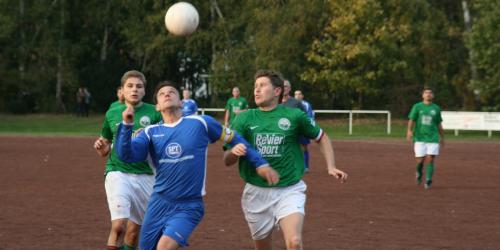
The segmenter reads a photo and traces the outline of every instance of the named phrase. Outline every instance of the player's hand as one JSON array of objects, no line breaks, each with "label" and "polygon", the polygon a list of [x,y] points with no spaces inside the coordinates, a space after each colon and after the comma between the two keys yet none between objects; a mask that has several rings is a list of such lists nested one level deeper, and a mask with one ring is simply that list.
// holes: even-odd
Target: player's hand
[{"label": "player's hand", "polygon": [[329,168],[328,170],[328,174],[335,177],[335,178],[339,179],[341,183],[343,183],[347,180],[348,174],[336,168]]},{"label": "player's hand", "polygon": [[134,107],[131,105],[127,105],[127,108],[123,111],[122,116],[123,121],[128,124],[133,124],[134,122]]},{"label": "player's hand", "polygon": [[259,176],[266,180],[269,185],[274,185],[278,183],[279,181],[279,175],[274,169],[269,166],[264,166],[256,169],[257,172]]},{"label": "player's hand", "polygon": [[240,143],[236,145],[231,149],[231,153],[237,156],[245,156],[246,154],[246,149],[247,149],[245,145],[242,143]]},{"label": "player's hand", "polygon": [[94,143],[94,149],[99,150],[104,148],[104,147],[109,145],[109,144],[108,140],[102,137],[98,138]]},{"label": "player's hand", "polygon": [[406,139],[410,142],[412,142],[413,135],[413,131],[407,131]]},{"label": "player's hand", "polygon": [[100,156],[105,157],[109,153],[110,149],[110,144],[108,140],[104,138],[100,137],[94,143],[94,148]]},{"label": "player's hand", "polygon": [[439,142],[440,145],[443,149],[445,145],[445,141],[442,137]]}]

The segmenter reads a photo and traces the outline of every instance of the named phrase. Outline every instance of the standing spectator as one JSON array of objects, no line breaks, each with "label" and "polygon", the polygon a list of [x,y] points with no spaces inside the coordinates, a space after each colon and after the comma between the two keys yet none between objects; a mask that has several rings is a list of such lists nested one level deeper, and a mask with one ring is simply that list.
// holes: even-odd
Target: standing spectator
[{"label": "standing spectator", "polygon": [[413,141],[415,156],[417,164],[416,169],[416,181],[417,185],[421,184],[424,164],[426,164],[426,180],[424,186],[426,189],[430,189],[432,185],[432,179],[434,171],[434,160],[439,154],[440,146],[444,146],[444,132],[442,124],[441,110],[439,106],[433,103],[434,96],[431,88],[425,87],[423,90],[422,95],[423,101],[416,104],[412,107],[409,117],[407,132],[407,139]]},{"label": "standing spectator", "polygon": [[191,94],[191,93],[188,89],[184,89],[183,92],[182,106],[182,110],[183,116],[196,115],[197,113],[198,108],[197,104],[194,100],[190,98]]},{"label": "standing spectator", "polygon": [[83,88],[84,94],[84,113],[85,117],[88,117],[89,113],[91,98],[91,94],[86,87]]},{"label": "standing spectator", "polygon": [[[309,156],[308,145],[310,144],[310,140],[308,138],[300,136],[299,139],[304,156],[305,166],[305,173],[309,172],[310,168],[309,161]],[[304,96],[301,90],[296,90],[294,93],[295,99],[296,99],[301,102],[306,111],[307,116],[312,120],[314,120],[314,112],[310,103],[304,100],[303,101]]]},{"label": "standing spectator", "polygon": [[84,87],[79,87],[76,93],[76,115],[77,117],[82,116],[84,115],[85,103],[85,92],[83,88]]},{"label": "standing spectator", "polygon": [[225,110],[224,126],[229,127],[232,122],[236,116],[242,112],[246,111],[248,108],[248,104],[247,100],[243,97],[240,96],[240,91],[238,87],[234,87],[232,90],[232,97],[227,102],[225,108],[226,112]]}]

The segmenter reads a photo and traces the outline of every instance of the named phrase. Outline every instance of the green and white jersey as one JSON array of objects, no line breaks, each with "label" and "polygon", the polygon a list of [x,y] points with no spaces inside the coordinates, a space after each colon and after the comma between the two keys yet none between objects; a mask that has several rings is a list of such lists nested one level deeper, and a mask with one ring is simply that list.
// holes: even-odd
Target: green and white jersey
[{"label": "green and white jersey", "polygon": [[[258,109],[251,109],[238,115],[230,127],[236,131],[260,152],[260,153],[280,175],[280,181],[276,186],[284,187],[292,185],[300,181],[304,173],[304,161],[298,137],[302,136],[319,141],[323,132],[312,119],[308,118],[306,114],[298,109],[279,106],[270,111],[262,111]],[[239,168],[240,176],[247,182],[254,185],[264,187],[269,187],[266,181],[258,175],[255,168],[243,156],[239,160]]]},{"label": "green and white jersey", "polygon": [[411,121],[412,119],[415,123],[413,134],[413,142],[424,142],[439,143],[439,132],[438,127],[442,120],[441,114],[441,110],[439,106],[433,103],[427,105],[423,102],[419,102],[413,106],[410,113],[408,117]]},{"label": "green and white jersey", "polygon": [[114,101],[116,102],[111,103],[109,108],[108,110],[112,109],[118,106],[123,105],[125,106],[125,104],[119,101]]},{"label": "green and white jersey", "polygon": [[[112,148],[111,152],[106,164],[105,175],[112,171],[118,171],[126,173],[139,174],[153,174],[153,171],[146,161],[131,164],[123,162],[119,159],[117,154],[114,148]],[[118,105],[113,108],[109,109],[106,114],[101,133],[101,136],[114,143],[115,143],[118,126],[122,121],[122,112],[126,109],[126,105]],[[162,120],[161,114],[157,112],[154,105],[143,103],[141,105],[135,107],[134,116],[134,131],[138,129],[143,128],[151,124],[156,124]]]},{"label": "green and white jersey", "polygon": [[248,109],[248,104],[247,100],[243,97],[239,96],[241,97],[236,98],[232,97],[227,101],[225,108],[227,110],[229,110],[229,124],[231,124],[236,116],[235,110],[236,111],[238,111]]}]

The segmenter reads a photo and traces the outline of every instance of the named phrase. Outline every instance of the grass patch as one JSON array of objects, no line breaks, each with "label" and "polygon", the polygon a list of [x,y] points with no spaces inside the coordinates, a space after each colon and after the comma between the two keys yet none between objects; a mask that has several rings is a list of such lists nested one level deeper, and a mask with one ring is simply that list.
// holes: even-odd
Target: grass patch
[{"label": "grass patch", "polygon": [[[99,136],[105,115],[97,114],[84,118],[66,114],[60,115],[50,114],[10,115],[4,114],[0,114],[0,134],[5,135],[40,135],[63,136]],[[321,119],[317,121],[320,125],[333,139],[352,140],[383,139],[405,139],[406,131],[406,120],[394,120],[391,125],[391,135],[387,134],[386,120],[382,119],[353,119],[353,133],[349,136],[348,129],[348,119],[344,117],[332,119]],[[486,131],[460,131],[459,136],[454,136],[454,131],[446,131],[445,135],[447,140],[496,141],[500,141],[500,132],[493,132],[492,138],[488,138]]]},{"label": "grass patch", "polygon": [[66,136],[71,135],[88,136],[90,135],[99,136],[102,125],[104,115],[92,115],[88,117],[76,117],[73,115],[40,114],[20,115],[10,115],[0,114],[0,134],[7,135],[57,135]]}]

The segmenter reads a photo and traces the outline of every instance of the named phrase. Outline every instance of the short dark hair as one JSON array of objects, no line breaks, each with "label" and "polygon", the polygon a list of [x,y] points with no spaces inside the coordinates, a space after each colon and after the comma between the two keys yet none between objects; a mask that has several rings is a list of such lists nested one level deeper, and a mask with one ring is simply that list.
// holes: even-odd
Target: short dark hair
[{"label": "short dark hair", "polygon": [[271,82],[274,88],[281,88],[281,92],[279,98],[278,103],[282,102],[284,86],[284,82],[283,78],[280,73],[276,72],[276,71],[264,69],[261,69],[256,72],[254,76],[254,80],[261,77],[267,77]]},{"label": "short dark hair", "polygon": [[180,95],[179,88],[178,89],[177,84],[172,81],[166,80],[165,80],[158,83],[155,88],[154,95],[154,103],[157,103],[157,95],[160,89],[167,86],[172,87],[176,90],[179,95]]},{"label": "short dark hair", "polygon": [[123,86],[128,78],[134,77],[139,78],[143,83],[145,87],[147,82],[146,80],[146,76],[145,78],[144,74],[139,71],[135,70],[131,70],[124,73],[121,79],[121,86]]},{"label": "short dark hair", "polygon": [[424,93],[424,92],[429,90],[433,92],[433,89],[432,88],[428,86],[424,86],[422,90],[422,93]]}]

